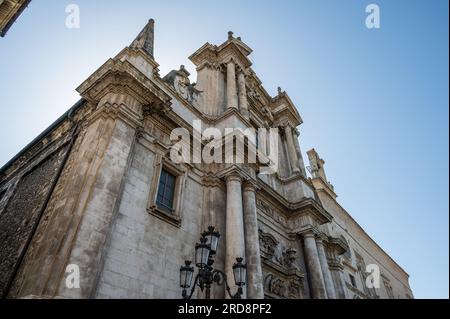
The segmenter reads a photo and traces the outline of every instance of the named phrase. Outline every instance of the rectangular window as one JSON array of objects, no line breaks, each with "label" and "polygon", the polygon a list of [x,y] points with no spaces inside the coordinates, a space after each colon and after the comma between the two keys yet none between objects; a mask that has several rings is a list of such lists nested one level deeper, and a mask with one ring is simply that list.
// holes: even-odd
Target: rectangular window
[{"label": "rectangular window", "polygon": [[349,274],[350,281],[352,286],[356,288],[357,287],[355,277],[351,274]]},{"label": "rectangular window", "polygon": [[183,206],[183,196],[188,169],[184,165],[175,164],[158,154],[155,159],[153,175],[151,183],[147,208],[148,213],[156,217],[177,227],[181,226]]},{"label": "rectangular window", "polygon": [[175,183],[176,177],[168,172],[168,171],[162,168],[159,184],[156,203],[157,203],[158,207],[164,210],[169,212],[173,212],[173,207],[175,187]]}]

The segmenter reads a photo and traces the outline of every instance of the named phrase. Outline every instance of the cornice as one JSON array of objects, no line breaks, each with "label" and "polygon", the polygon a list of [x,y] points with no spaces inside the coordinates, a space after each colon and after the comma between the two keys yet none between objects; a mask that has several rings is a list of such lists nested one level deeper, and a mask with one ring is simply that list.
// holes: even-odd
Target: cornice
[{"label": "cornice", "polygon": [[[221,46],[216,46],[209,43],[206,43],[190,56],[189,55],[189,59],[193,62],[196,67],[198,67],[206,62],[216,64],[220,64],[228,62],[232,58],[234,58],[234,61],[244,70],[250,67],[252,64],[238,44],[234,40],[229,40],[220,45]],[[250,50],[247,55],[251,53]]]},{"label": "cornice", "polygon": [[146,76],[127,60],[123,61],[110,59],[98,69],[76,89],[80,95],[90,102],[96,104],[105,95],[111,92],[111,88],[120,88],[124,90],[129,90],[131,94],[143,104],[148,104],[157,99],[169,105],[171,104],[171,97],[155,84]]},{"label": "cornice", "polygon": [[126,56],[126,55],[133,56],[137,56],[142,57],[145,61],[151,65],[154,71],[153,72],[154,74],[158,74],[160,65],[151,57],[141,49],[136,49],[128,47],[126,47],[116,55],[115,59],[120,60],[120,58]]},{"label": "cornice", "polygon": [[323,191],[327,193],[332,197],[334,198],[334,199],[338,197],[334,190],[334,189],[331,188],[329,183],[325,181],[322,177],[313,177],[315,178],[310,178],[312,186],[313,185],[314,185],[314,181],[318,181],[321,186],[322,184],[323,188],[317,188],[314,186],[314,188],[318,191]]},{"label": "cornice", "polygon": [[345,253],[349,248],[348,244],[340,238],[336,237],[333,237],[329,236],[328,239],[328,243],[333,246],[336,250],[338,255],[341,255]]},{"label": "cornice", "polygon": [[224,120],[234,115],[235,116],[248,127],[251,128],[253,127],[249,119],[247,119],[242,115],[238,109],[234,108],[227,108],[223,113],[216,117],[207,116],[208,121],[213,125],[215,125]]},{"label": "cornice", "polygon": [[118,104],[114,103],[112,104],[108,102],[101,106],[103,107],[98,109],[87,118],[87,123],[91,123],[102,117],[105,118],[121,119],[125,123],[131,127],[136,129],[141,126],[141,119],[140,115],[134,112],[127,107],[123,104]]},{"label": "cornice", "polygon": [[311,179],[309,179],[305,177],[300,173],[295,174],[285,178],[279,176],[278,173],[275,173],[277,178],[281,184],[285,185],[297,180],[301,180],[311,187],[311,190],[314,190],[314,187],[310,180]]},{"label": "cornice", "polygon": [[258,178],[258,185],[260,188],[260,192],[257,192],[270,200],[275,201],[274,206],[279,207],[281,212],[289,219],[296,219],[304,215],[308,215],[314,218],[318,224],[322,224],[326,223],[331,222],[333,218],[318,202],[311,198],[304,197],[303,199],[299,201],[294,203],[287,201],[284,197],[274,190],[263,181]]},{"label": "cornice", "polygon": [[216,176],[221,179],[225,179],[230,176],[237,176],[242,180],[240,181],[254,180],[254,179],[245,168],[239,165],[233,164],[232,164],[227,167],[216,173]]}]

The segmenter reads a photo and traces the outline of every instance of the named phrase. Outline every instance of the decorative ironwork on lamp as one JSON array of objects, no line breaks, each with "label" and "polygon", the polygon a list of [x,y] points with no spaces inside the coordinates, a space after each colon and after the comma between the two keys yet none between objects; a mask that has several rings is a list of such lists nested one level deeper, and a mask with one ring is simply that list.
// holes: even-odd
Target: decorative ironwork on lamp
[{"label": "decorative ironwork on lamp", "polygon": [[[219,286],[224,286],[231,299],[242,299],[243,289],[246,283],[246,266],[243,262],[243,257],[236,257],[236,263],[232,266],[234,280],[238,289],[236,293],[232,295],[226,274],[223,271],[213,268],[214,260],[214,256],[217,252],[220,237],[220,233],[213,226],[209,226],[207,231],[203,232],[199,242],[195,246],[195,266],[199,269],[193,284],[192,283],[195,268],[191,266],[191,261],[185,261],[185,265],[180,267],[180,287],[183,289],[182,294],[183,299],[191,299],[196,287],[200,288],[202,292],[205,291],[205,298],[210,300],[210,292],[212,284],[216,284]],[[192,290],[188,293],[189,288]]]}]

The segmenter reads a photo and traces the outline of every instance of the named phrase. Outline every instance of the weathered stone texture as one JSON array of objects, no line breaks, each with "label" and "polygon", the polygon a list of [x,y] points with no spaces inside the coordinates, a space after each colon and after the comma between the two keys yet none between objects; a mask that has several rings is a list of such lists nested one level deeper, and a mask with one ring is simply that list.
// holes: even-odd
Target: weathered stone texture
[{"label": "weathered stone texture", "polygon": [[3,211],[0,215],[0,275],[0,294],[5,293],[5,290],[23,250],[29,237],[33,235],[31,232],[36,223],[39,222],[38,217],[49,193],[52,184],[55,179],[65,153],[66,148],[64,148],[52,155],[42,162],[21,178]]},{"label": "weathered stone texture", "polygon": [[184,197],[181,228],[171,225],[147,212],[147,207],[149,196],[155,156],[139,143],[135,149],[134,159],[126,177],[126,182],[118,214],[111,234],[111,238],[96,295],[97,298],[177,298],[179,294],[179,273],[180,261],[193,258],[192,248],[202,230],[202,187],[193,178],[188,178],[183,189],[185,193]]}]

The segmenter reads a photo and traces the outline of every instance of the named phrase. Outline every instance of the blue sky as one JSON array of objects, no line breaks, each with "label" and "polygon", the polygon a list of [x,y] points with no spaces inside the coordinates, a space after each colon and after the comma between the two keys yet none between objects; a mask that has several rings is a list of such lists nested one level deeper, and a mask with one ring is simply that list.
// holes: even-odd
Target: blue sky
[{"label": "blue sky", "polygon": [[[325,160],[328,178],[334,184],[340,202],[375,240],[411,275],[410,282],[416,298],[448,298],[449,294],[449,220],[449,148],[448,0],[418,1],[334,0],[284,1],[145,1],[82,0],[64,1],[34,1],[0,42],[0,167],[79,99],[74,89],[104,62],[130,43],[150,18],[156,19],[155,54],[162,76],[184,63],[195,79],[195,68],[186,58],[206,42],[221,44],[230,29],[253,49],[252,59],[254,68],[270,94],[275,95],[277,86],[284,88],[296,104],[304,120],[301,130],[301,145],[304,153],[313,146]],[[365,7],[371,3],[377,3],[381,10],[381,29],[371,31],[365,27]],[[81,10],[81,29],[65,29],[65,6],[70,3],[78,4]]]}]

